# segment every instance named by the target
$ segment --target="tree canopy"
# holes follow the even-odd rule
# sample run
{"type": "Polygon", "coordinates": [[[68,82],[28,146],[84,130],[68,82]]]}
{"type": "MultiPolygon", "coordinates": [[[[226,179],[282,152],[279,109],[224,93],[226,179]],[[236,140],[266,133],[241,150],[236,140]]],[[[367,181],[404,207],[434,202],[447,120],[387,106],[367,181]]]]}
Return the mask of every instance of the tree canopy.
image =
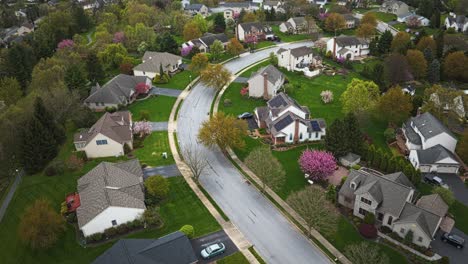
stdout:
{"type": "Polygon", "coordinates": [[[354,113],[358,115],[368,111],[374,107],[378,100],[380,95],[379,88],[374,82],[370,81],[366,81],[357,79],[353,79],[348,85],[346,90],[342,94],[340,99],[343,105],[343,111],[346,113],[354,113]]]}
{"type": "Polygon", "coordinates": [[[203,144],[209,147],[213,147],[218,146],[222,150],[226,150],[227,147],[236,148],[241,148],[245,146],[245,141],[244,143],[243,137],[246,133],[247,129],[247,124],[244,120],[240,120],[230,115],[226,115],[222,112],[217,112],[211,119],[206,121],[203,123],[198,135],[198,140],[203,144]]]}

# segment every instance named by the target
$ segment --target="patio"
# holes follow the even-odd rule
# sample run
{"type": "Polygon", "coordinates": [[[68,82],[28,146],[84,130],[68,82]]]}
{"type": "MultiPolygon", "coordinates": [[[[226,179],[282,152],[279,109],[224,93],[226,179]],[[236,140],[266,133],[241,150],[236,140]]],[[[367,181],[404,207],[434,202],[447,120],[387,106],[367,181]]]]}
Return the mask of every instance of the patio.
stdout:
{"type": "Polygon", "coordinates": [[[334,171],[334,173],[328,178],[328,182],[333,185],[336,186],[340,185],[342,178],[348,176],[349,172],[350,171],[346,168],[342,166],[338,166],[338,169],[334,171]]]}

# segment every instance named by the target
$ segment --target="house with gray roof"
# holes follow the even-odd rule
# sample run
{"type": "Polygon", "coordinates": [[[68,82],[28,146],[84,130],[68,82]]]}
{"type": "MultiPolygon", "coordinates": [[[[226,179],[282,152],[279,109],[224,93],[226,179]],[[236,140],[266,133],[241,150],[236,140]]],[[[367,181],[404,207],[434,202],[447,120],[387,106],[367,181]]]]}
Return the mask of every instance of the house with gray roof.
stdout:
{"type": "Polygon", "coordinates": [[[402,128],[403,134],[406,140],[405,144],[410,153],[409,154],[409,159],[413,166],[421,170],[421,172],[458,173],[460,164],[454,154],[457,143],[457,139],[449,129],[438,119],[428,112],[426,112],[415,117],[411,117],[408,121],[404,123],[402,128]]]}
{"type": "Polygon", "coordinates": [[[309,68],[310,66],[317,67],[322,65],[322,58],[318,55],[314,55],[312,48],[306,46],[303,46],[290,49],[280,48],[276,53],[278,60],[278,66],[285,68],[289,71],[302,71],[309,68]]]}
{"type": "Polygon", "coordinates": [[[282,33],[295,34],[307,34],[318,33],[319,29],[314,20],[312,19],[308,21],[303,17],[291,17],[286,21],[281,23],[279,27],[279,29],[282,33]]]}
{"type": "Polygon", "coordinates": [[[120,111],[118,112],[110,113],[106,112],[91,128],[82,129],[74,135],[74,144],[77,151],[85,151],[87,158],[112,157],[121,156],[125,154],[124,150],[126,144],[131,150],[133,147],[132,118],[130,111],[120,111]]]}
{"type": "Polygon", "coordinates": [[[169,74],[178,71],[182,63],[182,57],[177,55],[172,54],[167,52],[160,52],[146,51],[142,59],[142,63],[134,67],[133,71],[135,76],[145,76],[151,79],[155,77],[160,74],[160,70],[162,66],[162,68],[164,73],[169,74]]]}
{"type": "Polygon", "coordinates": [[[452,28],[456,30],[454,31],[461,32],[467,32],[468,30],[468,17],[465,15],[459,15],[451,13],[445,18],[445,20],[444,22],[446,29],[452,28]]]}
{"type": "Polygon", "coordinates": [[[194,16],[198,14],[202,15],[204,17],[208,16],[209,12],[209,8],[205,5],[201,4],[189,4],[184,7],[185,12],[190,15],[193,16],[194,16]]]}
{"type": "Polygon", "coordinates": [[[102,111],[106,109],[106,107],[112,107],[117,108],[120,106],[125,106],[132,103],[136,98],[137,94],[135,90],[137,85],[143,83],[151,87],[151,79],[145,76],[134,76],[123,74],[119,74],[105,84],[101,87],[98,83],[94,86],[91,89],[90,95],[83,101],[85,105],[92,110],[98,111],[102,111]]]}
{"type": "Polygon", "coordinates": [[[254,117],[259,128],[266,128],[267,132],[270,134],[273,144],[296,143],[308,141],[316,141],[321,140],[326,133],[326,124],[324,119],[320,118],[311,119],[309,109],[305,106],[301,106],[293,99],[287,95],[281,92],[267,102],[267,106],[257,107],[254,111],[254,117]]]}
{"type": "Polygon", "coordinates": [[[401,1],[393,0],[387,0],[382,3],[379,9],[380,12],[395,14],[395,15],[400,16],[398,15],[409,13],[409,6],[405,3],[401,1]]]}
{"type": "Polygon", "coordinates": [[[186,48],[190,46],[198,48],[200,52],[205,53],[210,51],[210,46],[217,40],[221,42],[225,50],[229,40],[225,33],[214,34],[210,33],[205,33],[201,38],[195,39],[189,41],[182,44],[182,48],[186,48]]]}
{"type": "Polygon", "coordinates": [[[348,60],[355,60],[363,58],[367,56],[370,52],[369,47],[369,42],[363,38],[359,38],[352,36],[341,35],[337,37],[331,38],[327,41],[327,52],[331,52],[333,57],[338,58],[344,58],[348,60]]]}
{"type": "Polygon", "coordinates": [[[102,162],[78,180],[78,184],[77,188],[81,204],[76,211],[79,228],[85,237],[93,234],[102,232],[106,229],[112,227],[132,221],[141,217],[146,208],[144,201],[143,173],[139,161],[136,159],[120,163],[102,162]]]}
{"type": "Polygon", "coordinates": [[[378,224],[388,227],[400,236],[404,238],[410,230],[413,234],[413,243],[419,246],[428,248],[442,222],[445,218],[448,210],[448,206],[440,198],[433,195],[423,196],[415,203],[415,188],[404,174],[400,172],[387,175],[379,175],[366,170],[351,170],[345,182],[338,193],[338,203],[343,206],[352,210],[355,216],[362,218],[371,213],[375,215],[378,224]]]}
{"type": "Polygon", "coordinates": [[[274,36],[271,26],[264,24],[260,22],[250,22],[246,23],[239,23],[236,28],[236,33],[237,37],[240,41],[251,42],[256,42],[268,39],[272,39],[274,36]]]}
{"type": "Polygon", "coordinates": [[[272,65],[269,65],[264,67],[253,73],[247,82],[249,89],[249,97],[258,98],[262,98],[266,100],[270,99],[276,95],[284,84],[285,78],[284,74],[280,72],[277,68],[272,65]]]}
{"type": "Polygon", "coordinates": [[[359,21],[352,13],[348,14],[344,14],[342,15],[345,20],[345,28],[350,29],[354,28],[358,25],[359,21]]]}
{"type": "Polygon", "coordinates": [[[92,262],[92,264],[147,264],[152,264],[159,263],[163,264],[167,263],[174,264],[189,264],[198,262],[198,259],[195,254],[191,245],[190,241],[186,235],[179,231],[175,232],[157,239],[122,239],[117,242],[110,248],[92,262]]]}

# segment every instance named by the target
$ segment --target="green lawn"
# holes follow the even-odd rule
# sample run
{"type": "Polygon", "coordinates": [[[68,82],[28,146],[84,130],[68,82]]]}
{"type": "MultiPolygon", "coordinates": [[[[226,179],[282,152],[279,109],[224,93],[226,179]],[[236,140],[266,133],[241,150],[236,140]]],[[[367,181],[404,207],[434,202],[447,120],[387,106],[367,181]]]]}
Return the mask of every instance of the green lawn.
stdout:
{"type": "Polygon", "coordinates": [[[248,264],[249,262],[241,252],[238,252],[231,255],[217,261],[215,262],[218,264],[248,264]]]}
{"type": "Polygon", "coordinates": [[[397,16],[395,14],[380,12],[371,12],[376,16],[378,20],[380,20],[384,22],[388,22],[393,21],[397,19],[397,16]]]}
{"type": "Polygon", "coordinates": [[[262,99],[258,99],[248,98],[248,96],[241,96],[240,91],[245,84],[239,83],[231,83],[230,85],[223,95],[221,99],[219,107],[219,111],[236,116],[244,112],[250,112],[252,113],[255,108],[261,106],[265,106],[265,101],[262,99]],[[231,105],[227,106],[224,105],[225,98],[231,100],[231,105]]]}
{"type": "Polygon", "coordinates": [[[272,41],[262,41],[258,42],[255,48],[256,49],[264,48],[276,45],[276,43],[272,41]]]}
{"type": "Polygon", "coordinates": [[[455,201],[450,207],[449,212],[454,215],[455,221],[455,226],[466,234],[468,234],[468,206],[467,206],[462,203],[458,201],[455,201]]]}
{"type": "Polygon", "coordinates": [[[310,39],[310,35],[306,34],[287,34],[280,31],[278,25],[273,25],[272,28],[273,31],[276,36],[280,37],[281,41],[284,42],[288,42],[299,41],[303,40],[310,39]]]}
{"type": "MultiPolygon", "coordinates": [[[[336,35],[338,36],[341,35],[345,35],[352,36],[356,35],[356,28],[351,28],[353,29],[346,29],[337,31],[336,35]]],[[[331,37],[335,36],[335,34],[334,32],[330,32],[327,31],[323,32],[323,37],[331,37]]]]}
{"type": "Polygon", "coordinates": [[[173,97],[163,96],[153,96],[149,98],[141,101],[137,101],[130,105],[127,109],[132,113],[134,121],[139,121],[142,119],[140,113],[142,110],[149,111],[150,119],[146,121],[156,122],[161,121],[168,121],[173,106],[177,99],[177,98],[173,97]]]}
{"type": "Polygon", "coordinates": [[[406,24],[404,23],[396,23],[398,24],[394,24],[393,27],[394,27],[398,30],[400,31],[404,31],[408,28],[406,24]]]}
{"type": "Polygon", "coordinates": [[[184,71],[178,73],[173,76],[168,83],[164,84],[153,84],[158,87],[169,88],[175,89],[184,90],[189,83],[195,79],[198,75],[188,70],[184,70],[184,71]]]}
{"type": "Polygon", "coordinates": [[[150,166],[160,166],[173,164],[175,163],[169,146],[168,136],[167,132],[154,132],[145,138],[143,142],[143,147],[137,149],[133,152],[135,156],[139,159],[140,163],[144,163],[150,166]],[[169,158],[165,159],[162,156],[162,152],[167,152],[169,158]]]}

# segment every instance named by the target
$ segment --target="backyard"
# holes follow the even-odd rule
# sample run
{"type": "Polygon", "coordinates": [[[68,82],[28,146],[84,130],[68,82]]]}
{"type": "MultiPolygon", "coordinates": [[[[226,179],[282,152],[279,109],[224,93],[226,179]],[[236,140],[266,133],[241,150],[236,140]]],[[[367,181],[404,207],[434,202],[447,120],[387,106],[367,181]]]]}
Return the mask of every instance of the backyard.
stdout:
{"type": "Polygon", "coordinates": [[[381,12],[370,12],[372,13],[376,16],[378,20],[385,22],[395,21],[397,18],[398,17],[394,14],[381,12]]]}
{"type": "Polygon", "coordinates": [[[178,99],[174,97],[162,96],[151,96],[151,97],[141,101],[137,101],[130,105],[128,109],[132,114],[134,121],[141,121],[142,119],[141,115],[141,111],[147,111],[149,115],[149,121],[155,122],[164,121],[168,121],[169,119],[170,113],[175,102],[178,99]]]}
{"type": "Polygon", "coordinates": [[[276,36],[280,37],[282,43],[283,42],[289,42],[305,40],[310,39],[310,35],[306,34],[287,34],[280,31],[278,25],[272,25],[272,29],[274,33],[276,36]]]}

